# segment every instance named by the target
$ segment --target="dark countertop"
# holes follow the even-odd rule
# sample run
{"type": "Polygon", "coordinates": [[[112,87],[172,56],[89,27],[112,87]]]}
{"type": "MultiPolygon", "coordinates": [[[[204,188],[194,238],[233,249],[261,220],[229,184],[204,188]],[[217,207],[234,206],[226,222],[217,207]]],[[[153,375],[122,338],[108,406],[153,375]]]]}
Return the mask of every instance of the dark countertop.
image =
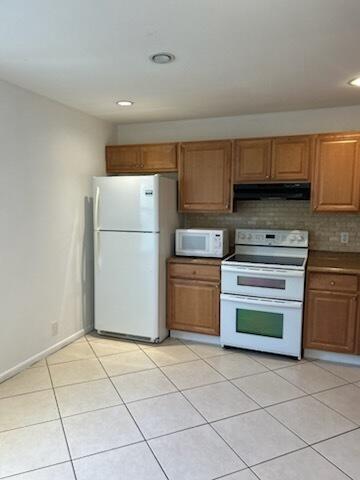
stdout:
{"type": "Polygon", "coordinates": [[[360,274],[360,253],[323,251],[310,251],[307,264],[307,272],[324,272],[333,273],[360,274]]]}
{"type": "Polygon", "coordinates": [[[168,262],[171,263],[179,263],[195,265],[209,265],[220,266],[222,259],[220,258],[197,257],[195,257],[173,256],[169,258],[168,257],[168,262]]]}

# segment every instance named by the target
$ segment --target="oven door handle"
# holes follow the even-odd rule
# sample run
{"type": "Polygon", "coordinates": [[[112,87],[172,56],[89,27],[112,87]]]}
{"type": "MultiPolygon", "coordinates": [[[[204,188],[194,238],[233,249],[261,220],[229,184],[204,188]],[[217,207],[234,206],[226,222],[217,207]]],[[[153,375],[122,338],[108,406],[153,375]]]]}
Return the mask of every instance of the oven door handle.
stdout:
{"type": "Polygon", "coordinates": [[[280,300],[248,297],[237,295],[221,294],[220,298],[223,301],[229,301],[240,304],[246,304],[257,305],[270,306],[276,308],[276,307],[281,308],[281,307],[286,308],[293,308],[302,309],[302,302],[298,301],[280,300]]]}
{"type": "Polygon", "coordinates": [[[238,267],[222,265],[221,268],[221,272],[225,271],[237,274],[247,275],[251,276],[256,274],[257,275],[269,277],[304,277],[304,270],[277,270],[267,269],[245,268],[238,268],[238,267]]]}

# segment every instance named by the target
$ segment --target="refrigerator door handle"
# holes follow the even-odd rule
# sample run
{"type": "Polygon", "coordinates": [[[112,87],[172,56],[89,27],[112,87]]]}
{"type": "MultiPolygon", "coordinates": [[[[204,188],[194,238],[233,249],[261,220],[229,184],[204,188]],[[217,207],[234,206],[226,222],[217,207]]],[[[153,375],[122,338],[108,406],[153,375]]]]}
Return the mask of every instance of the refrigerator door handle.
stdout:
{"type": "Polygon", "coordinates": [[[95,200],[94,219],[94,227],[95,231],[97,231],[99,230],[98,219],[99,210],[100,192],[100,188],[98,185],[96,188],[95,200]]]}
{"type": "Polygon", "coordinates": [[[100,235],[100,230],[96,229],[94,233],[94,239],[95,243],[94,247],[95,255],[96,259],[95,260],[98,268],[100,271],[101,265],[101,254],[100,235]]]}

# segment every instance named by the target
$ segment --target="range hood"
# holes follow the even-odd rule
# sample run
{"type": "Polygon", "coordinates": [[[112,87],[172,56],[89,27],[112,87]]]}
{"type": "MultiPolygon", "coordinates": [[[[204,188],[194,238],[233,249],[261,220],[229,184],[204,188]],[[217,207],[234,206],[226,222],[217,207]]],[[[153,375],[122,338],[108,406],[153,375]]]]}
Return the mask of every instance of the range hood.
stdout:
{"type": "Polygon", "coordinates": [[[265,183],[263,184],[238,184],[234,185],[234,200],[252,200],[275,199],[298,200],[310,200],[310,183],[265,183]]]}

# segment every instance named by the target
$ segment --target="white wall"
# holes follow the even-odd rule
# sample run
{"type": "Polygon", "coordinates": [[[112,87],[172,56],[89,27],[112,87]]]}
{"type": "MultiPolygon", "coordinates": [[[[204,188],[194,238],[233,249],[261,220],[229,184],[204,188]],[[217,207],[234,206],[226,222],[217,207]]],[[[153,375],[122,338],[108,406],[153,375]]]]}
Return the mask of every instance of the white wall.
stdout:
{"type": "Polygon", "coordinates": [[[218,139],[225,138],[240,138],[264,136],[298,134],[356,130],[360,130],[360,106],[356,106],[287,112],[224,117],[178,121],[146,123],[138,124],[119,124],[117,130],[117,143],[122,144],[169,141],[218,139]]]}
{"type": "Polygon", "coordinates": [[[14,367],[91,324],[93,312],[93,299],[91,214],[91,176],[104,174],[104,145],[110,141],[113,129],[111,125],[9,84],[0,81],[0,301],[0,378],[14,367]],[[52,335],[51,322],[58,322],[58,335],[52,335]]]}

